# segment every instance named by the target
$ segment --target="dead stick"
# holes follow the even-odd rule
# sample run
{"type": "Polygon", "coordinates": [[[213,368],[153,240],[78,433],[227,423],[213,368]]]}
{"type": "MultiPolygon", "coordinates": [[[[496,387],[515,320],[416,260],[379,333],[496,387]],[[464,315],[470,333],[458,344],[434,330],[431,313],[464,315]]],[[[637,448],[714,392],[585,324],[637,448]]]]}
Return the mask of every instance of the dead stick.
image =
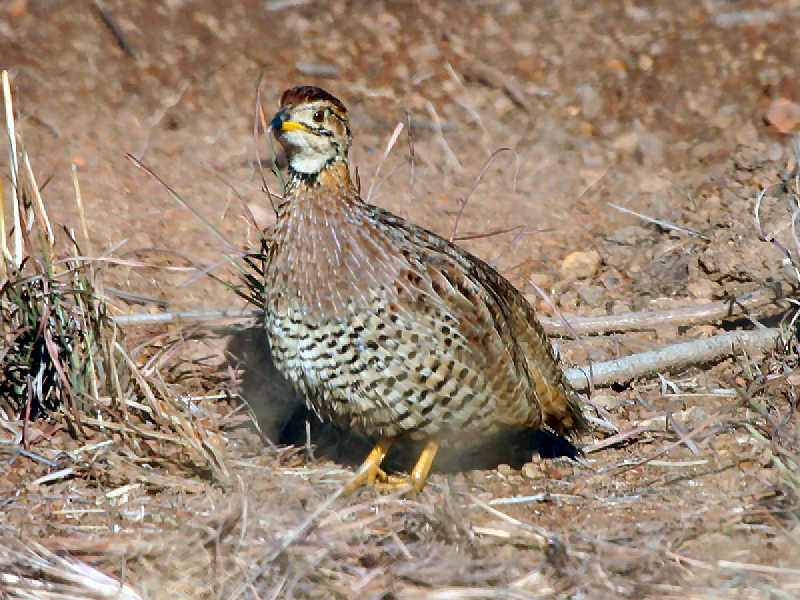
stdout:
{"type": "MultiPolygon", "coordinates": [[[[710,322],[734,316],[737,307],[744,311],[778,301],[773,291],[761,289],[728,300],[662,311],[629,312],[617,315],[594,316],[590,317],[567,315],[563,316],[578,334],[595,334],[626,331],[651,330],[660,325],[687,325],[710,322]]],[[[559,319],[540,316],[539,320],[546,332],[551,335],[568,335],[565,324],[559,319]]]]}
{"type": "MultiPolygon", "coordinates": [[[[578,334],[595,334],[626,331],[651,330],[660,325],[687,325],[708,322],[734,316],[734,307],[738,307],[744,311],[768,304],[780,300],[770,290],[760,289],[729,300],[662,311],[633,312],[616,315],[594,316],[588,317],[573,315],[563,315],[578,334]]],[[[197,312],[149,313],[113,316],[112,320],[120,326],[172,322],[198,322],[223,319],[247,319],[263,317],[263,311],[258,310],[248,311],[222,310],[224,311],[197,312]]],[[[566,326],[559,320],[547,317],[538,318],[549,335],[567,335],[566,326]]]]}
{"type": "Polygon", "coordinates": [[[94,5],[101,19],[108,28],[118,43],[121,49],[127,53],[131,58],[137,58],[138,51],[127,39],[122,29],[114,18],[98,0],[95,0],[94,5]]]}
{"type": "Polygon", "coordinates": [[[263,311],[228,311],[194,312],[183,312],[148,314],[141,314],[121,315],[110,317],[118,326],[133,325],[143,325],[161,323],[181,322],[183,323],[234,319],[235,320],[242,320],[263,317],[263,311]]]}
{"type": "MultiPolygon", "coordinates": [[[[780,329],[761,329],[749,331],[738,331],[669,346],[659,350],[636,354],[620,359],[593,364],[594,385],[608,385],[614,383],[623,383],[658,372],[684,368],[691,365],[716,361],[742,351],[750,353],[760,352],[775,346],[780,337],[780,329]]],[[[231,319],[237,320],[263,317],[263,311],[217,311],[204,313],[175,313],[124,315],[111,318],[119,325],[141,325],[149,323],[190,322],[231,319]]],[[[570,384],[577,390],[587,390],[589,366],[569,368],[565,373],[570,384]]]]}
{"type": "MultiPolygon", "coordinates": [[[[592,364],[594,386],[616,383],[625,383],[634,379],[656,373],[714,361],[743,352],[750,353],[762,352],[775,347],[780,338],[781,330],[772,328],[744,331],[738,331],[669,346],[659,350],[643,352],[620,359],[592,364]]],[[[569,383],[577,390],[588,390],[589,367],[577,367],[566,370],[565,375],[569,383]]]]}

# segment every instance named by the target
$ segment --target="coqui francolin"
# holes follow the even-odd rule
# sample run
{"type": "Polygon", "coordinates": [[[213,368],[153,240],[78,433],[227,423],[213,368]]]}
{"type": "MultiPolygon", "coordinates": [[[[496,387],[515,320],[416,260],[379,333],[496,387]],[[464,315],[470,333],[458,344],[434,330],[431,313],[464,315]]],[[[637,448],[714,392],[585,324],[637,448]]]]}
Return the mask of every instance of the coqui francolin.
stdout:
{"type": "Polygon", "coordinates": [[[265,296],[266,330],[275,364],[319,417],[360,431],[378,441],[349,488],[365,485],[390,488],[409,485],[421,490],[440,445],[468,445],[478,438],[504,431],[549,428],[562,435],[581,431],[585,424],[578,398],[566,382],[533,309],[519,291],[489,265],[441,237],[362,200],[350,176],[348,157],[351,135],[347,110],[341,101],[322,89],[308,86],[286,90],[270,127],[288,157],[288,180],[275,225],[265,243],[265,296]],[[403,436],[426,443],[409,478],[386,474],[379,466],[392,443],[403,436]]]}

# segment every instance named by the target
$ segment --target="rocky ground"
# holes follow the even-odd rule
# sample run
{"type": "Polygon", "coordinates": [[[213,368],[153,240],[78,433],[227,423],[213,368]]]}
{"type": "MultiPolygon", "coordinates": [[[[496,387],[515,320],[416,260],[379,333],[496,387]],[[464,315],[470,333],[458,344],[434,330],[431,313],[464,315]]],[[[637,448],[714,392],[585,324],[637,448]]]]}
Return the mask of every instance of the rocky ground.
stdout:
{"type": "MultiPolygon", "coordinates": [[[[86,253],[123,259],[105,272],[115,314],[248,308],[234,294],[196,271],[222,262],[229,250],[126,155],[145,163],[239,248],[252,248],[273,218],[255,156],[271,155],[265,139],[253,140],[258,100],[269,118],[283,89],[300,84],[319,84],[346,102],[355,136],[351,156],[370,201],[447,236],[454,230],[464,246],[496,266],[546,315],[555,312],[529,282],[546,290],[563,314],[602,315],[704,304],[761,288],[792,296],[798,286],[796,233],[797,151],[790,142],[800,127],[800,9],[794,1],[627,3],[252,1],[227,6],[209,1],[148,3],[15,0],[0,6],[0,67],[10,71],[18,128],[55,222],[78,229],[70,165],[76,167],[93,243],[86,253]],[[383,152],[397,123],[405,126],[386,161],[383,152]]],[[[790,346],[596,390],[592,397],[593,431],[582,440],[586,461],[484,455],[473,449],[459,468],[442,462],[421,495],[332,497],[363,454],[366,443],[310,422],[310,438],[287,390],[270,377],[258,330],[246,325],[232,329],[188,328],[164,375],[180,393],[211,397],[241,384],[271,443],[249,430],[235,399],[197,401],[207,425],[225,439],[229,480],[175,479],[166,465],[162,485],[132,488],[122,504],[105,494],[128,483],[91,477],[31,487],[29,482],[49,472],[46,464],[15,462],[7,467],[0,493],[11,508],[0,519],[3,530],[80,557],[149,597],[524,598],[700,597],[785,598],[800,594],[798,499],[797,355],[790,346]],[[71,518],[65,498],[72,493],[104,510],[71,518]],[[244,369],[228,365],[225,348],[247,359],[244,369]]],[[[691,325],[668,325],[558,342],[565,365],[597,362],[761,323],[774,327],[791,321],[793,304],[773,301],[742,315],[691,325]]],[[[65,435],[48,440],[40,452],[79,445],[65,435]]],[[[164,330],[128,329],[130,340],[150,339],[164,330]]],[[[276,178],[265,168],[266,183],[278,190],[276,178]]]]}

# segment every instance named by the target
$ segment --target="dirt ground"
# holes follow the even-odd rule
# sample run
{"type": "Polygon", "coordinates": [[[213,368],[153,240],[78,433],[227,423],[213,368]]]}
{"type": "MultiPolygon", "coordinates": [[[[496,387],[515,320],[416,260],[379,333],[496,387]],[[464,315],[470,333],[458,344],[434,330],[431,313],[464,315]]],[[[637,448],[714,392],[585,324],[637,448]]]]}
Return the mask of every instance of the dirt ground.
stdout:
{"type": "MultiPolygon", "coordinates": [[[[688,2],[376,2],[248,0],[228,6],[206,0],[157,2],[13,0],[0,4],[0,67],[10,70],[18,128],[55,222],[79,229],[70,170],[75,164],[93,241],[85,254],[139,260],[153,267],[111,265],[105,273],[115,313],[246,309],[244,301],[196,271],[223,261],[229,249],[125,155],[130,153],[153,170],[239,248],[254,248],[258,234],[245,216],[245,205],[262,228],[273,220],[256,161],[254,123],[257,91],[269,119],[284,88],[318,84],[345,101],[355,134],[351,158],[370,201],[448,237],[466,197],[457,232],[464,246],[493,264],[545,314],[553,313],[528,282],[546,289],[565,314],[600,315],[702,304],[764,287],[792,296],[799,281],[780,249],[797,252],[781,183],[797,162],[790,141],[800,127],[800,6],[796,1],[688,2]],[[758,216],[777,243],[761,241],[754,217],[755,197],[768,185],[758,216]],[[380,159],[397,123],[405,127],[385,162],[380,159]],[[663,221],[661,227],[610,205],[663,221]],[[504,235],[472,236],[514,228],[504,235]]],[[[581,440],[584,461],[532,457],[529,446],[499,455],[472,448],[452,463],[442,460],[419,496],[381,495],[368,489],[348,498],[334,495],[368,448],[365,442],[309,421],[310,438],[291,392],[269,370],[258,329],[249,323],[230,328],[186,327],[183,346],[165,373],[175,392],[199,397],[192,410],[224,439],[228,481],[180,478],[166,465],[148,465],[164,475],[161,486],[139,486],[108,497],[132,481],[86,478],[30,487],[48,466],[20,459],[4,467],[0,506],[29,494],[37,508],[0,513],[1,531],[69,553],[126,582],[146,598],[618,598],[800,598],[800,478],[784,465],[798,465],[798,419],[793,413],[800,373],[792,350],[745,355],[595,391],[591,399],[592,431],[581,440]],[[253,433],[236,399],[225,399],[241,383],[270,443],[253,433]],[[227,364],[225,348],[245,359],[244,367],[227,364]],[[614,444],[602,440],[628,431],[614,444]]],[[[557,341],[565,365],[584,365],[761,323],[774,327],[792,318],[791,303],[773,302],[746,317],[557,341]]],[[[81,446],[65,435],[47,440],[40,452],[81,446]]],[[[128,328],[131,344],[159,333],[128,328]]],[[[259,156],[269,156],[269,146],[260,138],[259,156]]],[[[267,183],[277,191],[277,180],[266,168],[267,183]]]]}

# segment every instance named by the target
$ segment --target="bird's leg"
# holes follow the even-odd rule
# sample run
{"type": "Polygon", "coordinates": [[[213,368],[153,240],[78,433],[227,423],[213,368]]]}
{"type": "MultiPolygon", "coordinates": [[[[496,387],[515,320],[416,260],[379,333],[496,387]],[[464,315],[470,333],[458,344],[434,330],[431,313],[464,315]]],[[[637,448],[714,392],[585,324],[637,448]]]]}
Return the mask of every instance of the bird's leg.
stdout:
{"type": "Polygon", "coordinates": [[[376,486],[380,489],[387,490],[394,490],[411,487],[418,492],[422,490],[434,460],[439,448],[439,444],[435,440],[431,439],[426,444],[409,476],[386,475],[382,471],[378,474],[381,480],[376,486]]]}
{"type": "Polygon", "coordinates": [[[380,465],[392,444],[392,439],[383,436],[378,442],[371,451],[360,467],[357,475],[346,487],[344,493],[351,493],[360,487],[364,485],[375,487],[377,476],[385,480],[387,476],[380,468],[380,465]]]}
{"type": "Polygon", "coordinates": [[[439,448],[439,444],[431,438],[426,444],[419,457],[410,475],[410,483],[418,493],[423,487],[429,473],[434,460],[439,448]]]}
{"type": "Polygon", "coordinates": [[[346,487],[343,493],[351,493],[360,487],[365,485],[386,491],[412,487],[418,492],[423,488],[440,445],[434,440],[429,440],[422,451],[409,477],[393,475],[388,475],[381,469],[380,465],[392,444],[392,439],[385,437],[380,439],[362,464],[355,478],[346,487]]]}

